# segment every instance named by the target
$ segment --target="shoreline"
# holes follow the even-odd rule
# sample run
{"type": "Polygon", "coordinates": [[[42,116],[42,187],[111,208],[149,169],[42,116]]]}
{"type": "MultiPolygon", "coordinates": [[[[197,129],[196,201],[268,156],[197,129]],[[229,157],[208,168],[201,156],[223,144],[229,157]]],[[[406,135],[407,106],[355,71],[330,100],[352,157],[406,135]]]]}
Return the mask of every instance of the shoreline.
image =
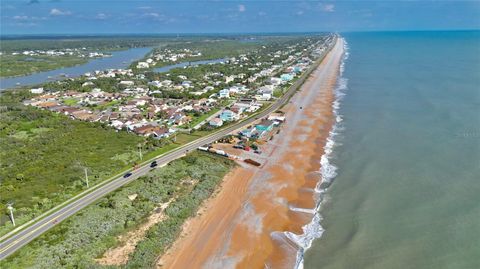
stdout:
{"type": "Polygon", "coordinates": [[[335,101],[335,88],[340,68],[341,59],[343,55],[343,39],[340,38],[332,50],[305,82],[301,89],[284,108],[287,118],[281,132],[274,140],[267,143],[267,147],[274,147],[273,153],[262,169],[237,167],[226,177],[216,196],[210,199],[195,217],[182,227],[182,235],[158,262],[156,268],[263,268],[267,266],[275,268],[294,268],[297,262],[297,253],[301,246],[291,240],[291,235],[298,236],[303,234],[305,225],[311,223],[317,203],[317,187],[322,179],[320,162],[325,153],[325,147],[336,119],[333,106],[335,101]]]}

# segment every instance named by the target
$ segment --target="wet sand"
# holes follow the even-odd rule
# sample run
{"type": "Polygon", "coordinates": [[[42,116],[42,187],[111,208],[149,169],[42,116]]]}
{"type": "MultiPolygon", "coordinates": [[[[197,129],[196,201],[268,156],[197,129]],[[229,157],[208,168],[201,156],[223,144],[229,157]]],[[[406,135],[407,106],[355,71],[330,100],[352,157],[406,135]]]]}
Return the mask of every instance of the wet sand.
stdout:
{"type": "Polygon", "coordinates": [[[273,152],[261,169],[247,166],[237,168],[228,175],[217,195],[208,201],[200,214],[183,227],[184,231],[181,237],[167,253],[160,260],[158,264],[160,268],[263,268],[292,268],[295,263],[297,248],[296,244],[285,237],[282,232],[288,231],[298,234],[303,233],[302,227],[311,221],[313,214],[295,211],[291,208],[311,209],[315,207],[314,189],[320,178],[320,161],[327,138],[334,121],[332,107],[334,99],[334,90],[343,52],[343,40],[339,39],[336,45],[285,108],[287,120],[279,134],[264,146],[273,148],[273,152]]]}

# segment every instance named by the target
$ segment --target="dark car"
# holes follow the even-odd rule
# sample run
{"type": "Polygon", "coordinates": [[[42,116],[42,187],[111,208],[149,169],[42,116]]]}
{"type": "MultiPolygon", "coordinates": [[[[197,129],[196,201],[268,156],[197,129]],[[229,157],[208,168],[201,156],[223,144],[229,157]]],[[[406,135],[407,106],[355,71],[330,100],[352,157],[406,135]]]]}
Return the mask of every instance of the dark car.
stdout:
{"type": "Polygon", "coordinates": [[[133,174],[130,172],[128,172],[122,177],[127,178],[129,177],[133,174]]]}
{"type": "Polygon", "coordinates": [[[151,168],[152,166],[152,168],[157,166],[158,165],[157,161],[153,161],[150,165],[151,168]]]}

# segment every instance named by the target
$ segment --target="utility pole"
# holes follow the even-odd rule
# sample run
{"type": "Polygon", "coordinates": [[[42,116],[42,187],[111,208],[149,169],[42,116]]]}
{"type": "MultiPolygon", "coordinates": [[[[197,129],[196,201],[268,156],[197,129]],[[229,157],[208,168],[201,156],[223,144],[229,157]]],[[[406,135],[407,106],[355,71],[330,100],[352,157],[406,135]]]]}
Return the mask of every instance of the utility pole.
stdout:
{"type": "Polygon", "coordinates": [[[10,212],[10,217],[14,227],[15,227],[15,222],[13,214],[13,203],[8,203],[7,206],[7,208],[10,212]]]}
{"type": "Polygon", "coordinates": [[[85,179],[87,188],[89,188],[89,183],[88,176],[87,167],[84,167],[85,179]]]}
{"type": "Polygon", "coordinates": [[[143,160],[142,149],[142,144],[138,144],[139,153],[140,159],[141,160],[143,160]]]}

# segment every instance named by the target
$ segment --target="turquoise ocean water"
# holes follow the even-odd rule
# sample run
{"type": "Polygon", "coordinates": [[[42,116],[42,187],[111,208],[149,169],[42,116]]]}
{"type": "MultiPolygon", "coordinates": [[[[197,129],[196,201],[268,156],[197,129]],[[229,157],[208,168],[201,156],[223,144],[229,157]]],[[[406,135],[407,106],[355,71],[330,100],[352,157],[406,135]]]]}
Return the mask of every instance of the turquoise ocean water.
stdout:
{"type": "Polygon", "coordinates": [[[324,232],[305,253],[304,268],[377,268],[381,269],[412,268],[480,268],[480,31],[459,32],[405,32],[344,34],[348,44],[349,58],[345,61],[343,79],[348,84],[339,111],[342,117],[331,162],[338,168],[336,179],[327,191],[320,210],[324,232]]]}

